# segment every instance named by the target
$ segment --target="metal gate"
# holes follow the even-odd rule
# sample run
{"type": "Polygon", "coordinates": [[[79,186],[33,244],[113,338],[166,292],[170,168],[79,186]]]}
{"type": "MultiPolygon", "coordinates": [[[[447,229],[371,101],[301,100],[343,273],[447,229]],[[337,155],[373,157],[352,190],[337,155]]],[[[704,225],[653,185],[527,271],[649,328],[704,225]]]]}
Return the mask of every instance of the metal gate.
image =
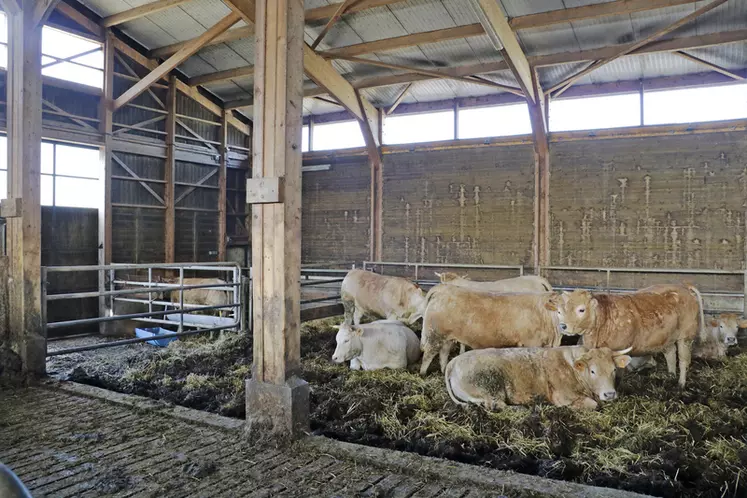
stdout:
{"type": "MultiPolygon", "coordinates": [[[[246,331],[246,305],[249,300],[248,291],[248,278],[244,278],[238,265],[230,263],[182,263],[178,264],[117,264],[94,266],[58,266],[42,268],[43,291],[42,296],[43,324],[46,331],[92,324],[103,324],[125,320],[178,326],[178,332],[158,335],[158,338],[170,338],[224,330],[235,330],[246,331]],[[98,291],[54,294],[46,294],[47,279],[50,274],[64,272],[97,272],[100,282],[98,291]],[[52,301],[94,298],[99,298],[99,316],[58,322],[48,322],[46,318],[47,304],[52,301]],[[184,292],[195,289],[211,290],[226,294],[226,303],[206,305],[185,302],[184,292]],[[141,304],[143,311],[135,313],[115,314],[117,302],[141,304]],[[220,275],[219,282],[196,284],[191,284],[189,278],[201,278],[196,275],[211,276],[220,275]],[[229,316],[206,316],[197,312],[225,310],[229,316]],[[153,271],[179,274],[167,281],[155,275],[153,271]],[[135,271],[145,279],[136,279],[122,273],[135,271]],[[163,298],[164,293],[172,293],[171,301],[163,298]],[[173,293],[178,291],[179,300],[173,299],[173,293]],[[185,272],[195,276],[186,278],[185,272]]],[[[51,356],[149,341],[153,337],[125,339],[47,352],[51,356]]]]}

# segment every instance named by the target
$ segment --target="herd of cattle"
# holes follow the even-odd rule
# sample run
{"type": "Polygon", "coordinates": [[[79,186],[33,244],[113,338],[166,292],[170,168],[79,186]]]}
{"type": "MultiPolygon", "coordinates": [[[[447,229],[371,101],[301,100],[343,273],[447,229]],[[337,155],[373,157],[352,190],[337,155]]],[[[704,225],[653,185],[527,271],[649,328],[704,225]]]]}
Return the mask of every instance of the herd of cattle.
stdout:
{"type": "Polygon", "coordinates": [[[717,358],[725,355],[728,347],[737,344],[737,329],[747,325],[734,314],[723,314],[705,318],[701,293],[692,285],[656,285],[628,294],[597,293],[584,290],[556,293],[546,279],[536,276],[525,276],[492,282],[476,282],[451,273],[437,274],[442,281],[426,294],[415,284],[405,279],[354,269],[347,274],[341,286],[341,296],[345,310],[345,319],[336,336],[337,346],[332,358],[337,363],[350,361],[350,369],[405,368],[416,363],[422,354],[420,374],[424,376],[437,354],[449,396],[457,404],[472,403],[491,409],[530,403],[540,400],[560,406],[595,409],[598,401],[610,401],[616,397],[615,382],[616,368],[635,370],[656,364],[651,355],[663,353],[670,373],[675,376],[679,368],[679,385],[684,387],[691,357],[717,358]],[[579,346],[560,346],[562,335],[579,337],[579,346]],[[423,318],[420,340],[408,326],[423,318]],[[365,324],[359,323],[364,314],[384,319],[365,324]],[[460,343],[460,354],[449,361],[451,350],[456,343],[460,343]]]}

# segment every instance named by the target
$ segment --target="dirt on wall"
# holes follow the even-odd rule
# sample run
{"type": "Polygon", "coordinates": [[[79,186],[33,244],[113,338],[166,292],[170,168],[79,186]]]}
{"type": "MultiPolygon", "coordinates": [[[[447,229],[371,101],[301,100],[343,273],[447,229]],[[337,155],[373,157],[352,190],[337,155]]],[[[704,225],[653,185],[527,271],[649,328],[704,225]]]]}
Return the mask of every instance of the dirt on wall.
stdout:
{"type": "Polygon", "coordinates": [[[743,268],[745,241],[745,210],[747,206],[747,136],[743,133],[715,133],[696,135],[552,143],[551,172],[552,263],[556,265],[737,269],[743,268]]]}

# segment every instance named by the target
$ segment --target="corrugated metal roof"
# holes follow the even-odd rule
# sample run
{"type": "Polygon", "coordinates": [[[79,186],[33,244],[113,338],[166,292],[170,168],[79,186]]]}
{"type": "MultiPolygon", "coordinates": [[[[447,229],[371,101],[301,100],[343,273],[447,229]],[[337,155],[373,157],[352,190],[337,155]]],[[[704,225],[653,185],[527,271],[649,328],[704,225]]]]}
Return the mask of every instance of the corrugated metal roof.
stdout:
{"type": "MultiPolygon", "coordinates": [[[[322,50],[434,30],[465,25],[479,22],[471,0],[405,0],[391,4],[346,15],[331,29],[319,46],[322,50]]],[[[527,55],[542,55],[600,48],[639,40],[705,5],[706,0],[689,4],[636,13],[561,23],[517,32],[520,42],[527,55]]],[[[194,0],[121,25],[121,29],[147,48],[154,48],[193,38],[228,14],[230,10],[220,0],[194,0]]],[[[492,62],[502,60],[486,35],[450,40],[363,56],[380,61],[429,69],[492,62]]],[[[623,58],[606,65],[580,80],[578,84],[611,82],[700,73],[708,68],[672,54],[661,53],[623,58]]],[[[254,58],[253,39],[243,39],[204,48],[179,67],[188,77],[251,65],[254,58]]],[[[672,38],[706,34],[747,28],[747,0],[732,0],[666,36],[672,38]]],[[[415,83],[403,102],[410,103],[498,93],[489,87],[448,80],[428,80],[415,83]]],[[[513,17],[601,3],[615,0],[498,0],[509,17],[513,17]]],[[[731,69],[744,69],[747,65],[747,41],[689,51],[694,55],[731,69]]],[[[206,85],[212,92],[226,101],[250,97],[252,77],[206,85]]],[[[333,66],[349,79],[397,74],[398,71],[336,59],[333,66]]],[[[151,2],[150,0],[78,0],[103,17],[151,2]]],[[[581,63],[539,68],[542,85],[551,86],[586,66],[581,63]]],[[[388,106],[397,98],[404,84],[364,90],[364,94],[377,105],[388,106]]],[[[304,112],[322,113],[339,111],[340,107],[315,99],[305,99],[304,112]]],[[[310,43],[315,39],[326,22],[322,20],[306,24],[305,39],[310,43]]],[[[487,76],[495,81],[517,85],[510,72],[505,71],[487,76]]],[[[305,0],[306,10],[333,4],[338,0],[305,0]]]]}

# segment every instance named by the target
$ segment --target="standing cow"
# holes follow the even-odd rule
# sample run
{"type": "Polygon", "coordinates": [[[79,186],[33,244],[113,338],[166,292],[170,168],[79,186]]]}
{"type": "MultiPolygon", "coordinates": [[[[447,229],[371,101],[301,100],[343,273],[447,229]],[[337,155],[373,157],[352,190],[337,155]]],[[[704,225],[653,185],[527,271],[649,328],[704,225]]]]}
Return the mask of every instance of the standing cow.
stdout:
{"type": "Polygon", "coordinates": [[[421,347],[423,358],[420,374],[424,376],[435,355],[440,354],[441,372],[445,370],[451,348],[455,341],[475,349],[511,347],[558,347],[561,339],[558,316],[554,311],[553,293],[495,294],[480,292],[460,287],[442,284],[433,288],[428,293],[421,338],[421,347]]]}
{"type": "Polygon", "coordinates": [[[341,286],[341,297],[345,312],[345,323],[359,325],[364,314],[369,314],[390,320],[399,320],[411,324],[421,318],[425,304],[425,296],[422,290],[410,281],[400,277],[384,276],[368,271],[354,269],[349,272],[344,279],[341,286]]]}
{"type": "Polygon", "coordinates": [[[415,334],[400,321],[392,320],[382,320],[358,326],[345,323],[338,327],[336,338],[337,345],[332,360],[336,363],[350,361],[350,368],[354,370],[403,369],[417,361],[420,356],[419,340],[415,334]]]}
{"type": "Polygon", "coordinates": [[[618,294],[592,293],[586,290],[578,290],[563,293],[557,304],[560,327],[564,332],[583,336],[583,345],[594,348],[605,347],[616,350],[632,347],[631,356],[643,356],[664,352],[669,372],[674,375],[677,371],[677,360],[679,355],[679,386],[685,386],[687,370],[691,361],[692,345],[704,323],[702,298],[695,287],[682,285],[656,285],[628,294],[618,294]]]}
{"type": "Polygon", "coordinates": [[[491,410],[503,408],[507,405],[527,405],[538,399],[555,405],[586,409],[597,409],[597,400],[610,401],[616,398],[617,394],[614,386],[615,368],[625,368],[630,359],[626,351],[613,351],[607,348],[591,349],[581,346],[566,346],[554,348],[483,349],[468,352],[450,360],[445,372],[446,387],[451,398],[457,404],[473,403],[491,410]]]}
{"type": "Polygon", "coordinates": [[[553,289],[549,282],[543,277],[531,275],[505,279],[494,281],[474,281],[451,272],[439,273],[435,273],[440,279],[441,283],[467,288],[473,290],[485,292],[510,292],[514,293],[523,292],[551,292],[553,289]]]}

